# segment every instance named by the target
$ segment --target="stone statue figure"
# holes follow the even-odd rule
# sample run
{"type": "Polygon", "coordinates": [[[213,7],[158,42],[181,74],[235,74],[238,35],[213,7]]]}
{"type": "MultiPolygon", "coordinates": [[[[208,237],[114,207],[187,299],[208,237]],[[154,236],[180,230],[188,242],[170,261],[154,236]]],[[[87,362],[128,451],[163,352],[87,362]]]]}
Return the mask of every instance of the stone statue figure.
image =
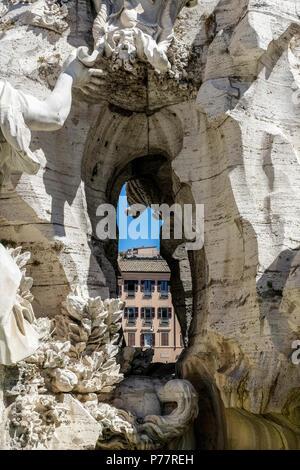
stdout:
{"type": "Polygon", "coordinates": [[[72,86],[83,88],[90,84],[101,85],[105,72],[100,70],[88,69],[77,58],[77,51],[74,51],[66,61],[64,68],[57,81],[55,88],[47,99],[42,101],[13,87],[9,82],[0,79],[0,187],[11,171],[19,171],[34,175],[38,170],[40,165],[37,156],[30,150],[31,130],[46,131],[53,131],[62,127],[70,112],[72,100],[72,86]]]}
{"type": "Polygon", "coordinates": [[[117,69],[122,66],[127,70],[132,70],[137,59],[150,63],[159,72],[167,71],[171,66],[166,54],[173,37],[173,26],[177,16],[184,6],[191,7],[197,4],[196,0],[93,0],[98,13],[93,26],[93,34],[95,42],[95,50],[90,57],[87,48],[82,47],[72,53],[67,61],[54,89],[48,98],[42,101],[13,87],[9,82],[0,79],[0,188],[11,171],[19,171],[34,175],[38,170],[40,165],[37,155],[30,150],[31,130],[46,131],[53,131],[61,128],[70,112],[72,99],[72,86],[83,88],[90,86],[95,88],[101,85],[106,72],[102,70],[91,68],[99,56],[104,55],[113,62],[113,69],[117,69]]]}
{"type": "Polygon", "coordinates": [[[0,296],[1,300],[0,321],[0,364],[11,365],[33,354],[38,347],[39,341],[37,332],[32,325],[35,319],[31,303],[33,299],[30,289],[33,282],[32,278],[26,276],[25,265],[30,257],[30,252],[21,253],[21,248],[7,250],[0,243],[0,296]]]}
{"type": "MultiPolygon", "coordinates": [[[[103,433],[98,437],[97,448],[103,450],[155,450],[159,449],[180,450],[188,450],[193,448],[193,435],[192,424],[198,414],[198,396],[192,384],[185,380],[148,377],[129,376],[118,385],[110,397],[110,412],[113,417],[103,433]]],[[[98,413],[108,411],[104,410],[108,405],[99,407],[98,413]]]]}
{"type": "Polygon", "coordinates": [[[86,48],[82,48],[79,55],[84,64],[91,66],[99,56],[103,55],[113,60],[117,69],[123,65],[126,70],[131,71],[136,60],[148,62],[159,72],[166,72],[171,66],[166,54],[173,37],[173,27],[178,14],[184,6],[191,7],[197,5],[197,0],[94,0],[95,7],[98,13],[93,28],[93,34],[95,42],[95,51],[90,57],[86,48]]]}

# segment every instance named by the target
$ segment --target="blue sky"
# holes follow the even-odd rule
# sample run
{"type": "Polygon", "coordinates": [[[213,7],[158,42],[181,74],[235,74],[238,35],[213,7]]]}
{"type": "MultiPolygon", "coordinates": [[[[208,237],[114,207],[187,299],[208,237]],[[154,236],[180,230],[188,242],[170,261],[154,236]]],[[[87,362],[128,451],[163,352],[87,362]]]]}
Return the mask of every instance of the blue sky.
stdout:
{"type": "MultiPolygon", "coordinates": [[[[150,222],[152,223],[158,236],[160,222],[155,220],[152,216],[152,212],[150,208],[147,209],[147,213],[142,215],[138,218],[134,220],[132,216],[122,216],[123,221],[119,219],[121,219],[120,209],[119,211],[121,200],[119,200],[117,214],[118,224],[119,230],[123,229],[127,234],[127,238],[122,240],[119,236],[119,251],[125,251],[131,248],[145,246],[157,246],[158,250],[160,249],[159,236],[151,238],[150,222]],[[146,234],[143,235],[143,239],[133,239],[128,235],[128,231],[126,228],[126,221],[127,223],[127,228],[131,222],[142,229],[143,227],[146,234]],[[148,225],[148,231],[146,229],[148,225]]],[[[127,199],[126,196],[126,183],[121,190],[120,197],[124,198],[121,203],[125,202],[126,207],[128,207],[127,199]]]]}

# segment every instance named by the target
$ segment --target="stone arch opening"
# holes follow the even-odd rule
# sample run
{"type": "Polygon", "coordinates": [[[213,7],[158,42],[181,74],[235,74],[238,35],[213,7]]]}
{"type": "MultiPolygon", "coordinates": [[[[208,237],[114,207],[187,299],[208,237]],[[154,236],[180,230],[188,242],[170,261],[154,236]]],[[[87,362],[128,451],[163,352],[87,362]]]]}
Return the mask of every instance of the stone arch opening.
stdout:
{"type": "MultiPolygon", "coordinates": [[[[96,216],[96,209],[100,203],[111,203],[116,209],[121,189],[126,181],[128,185],[130,203],[142,203],[147,206],[151,203],[166,203],[171,206],[174,202],[181,204],[195,204],[190,186],[180,181],[173,167],[173,161],[180,154],[182,160],[184,155],[184,134],[189,131],[181,107],[164,108],[152,113],[126,111],[115,106],[104,104],[88,136],[82,166],[82,178],[85,184],[87,207],[92,227],[91,246],[91,258],[96,259],[103,274],[111,297],[117,296],[118,252],[118,240],[99,241],[96,236],[96,227],[99,220],[96,216]]],[[[205,427],[207,420],[210,424],[209,437],[203,444],[204,448],[220,448],[220,427],[217,418],[218,412],[216,404],[219,400],[211,390],[208,380],[199,382],[198,374],[192,373],[186,366],[184,358],[199,336],[205,338],[204,328],[207,302],[205,290],[208,282],[207,263],[204,250],[186,252],[183,240],[175,240],[171,237],[168,241],[161,240],[161,253],[171,269],[171,289],[173,304],[184,336],[188,333],[187,347],[176,363],[177,375],[190,381],[201,396],[200,403],[200,413],[205,427]],[[204,319],[196,322],[196,317],[204,319]]],[[[194,362],[194,367],[201,367],[201,360],[194,362]]]]}
{"type": "MultiPolygon", "coordinates": [[[[96,215],[97,207],[103,203],[110,203],[116,208],[122,186],[128,181],[130,203],[157,204],[165,203],[171,206],[175,202],[181,204],[194,203],[189,186],[181,183],[172,168],[172,161],[180,152],[183,146],[184,124],[180,109],[163,108],[156,112],[147,113],[130,111],[105,104],[90,131],[87,140],[82,166],[82,177],[85,183],[87,206],[92,226],[92,236],[90,242],[92,257],[96,259],[102,271],[111,296],[116,296],[117,292],[116,275],[118,271],[117,263],[118,249],[118,240],[99,241],[96,237],[96,227],[99,220],[96,215]]],[[[171,271],[171,288],[174,304],[184,337],[185,336],[192,318],[193,304],[193,293],[190,260],[183,246],[185,240],[173,240],[161,241],[161,254],[166,259],[171,271]]]]}
{"type": "MultiPolygon", "coordinates": [[[[174,176],[169,159],[163,153],[139,157],[130,161],[121,171],[113,175],[107,186],[107,200],[116,207],[121,188],[127,182],[127,197],[130,205],[137,204],[142,204],[147,207],[153,204],[167,204],[171,207],[176,202],[176,194],[174,188],[174,176]]],[[[180,324],[183,337],[187,337],[188,330],[191,322],[193,305],[192,292],[192,279],[189,258],[184,247],[184,239],[173,239],[173,225],[171,221],[171,236],[169,240],[165,240],[160,237],[160,253],[169,266],[171,273],[171,291],[175,312],[180,324]]],[[[117,275],[117,246],[118,240],[111,240],[106,243],[105,252],[117,275]]]]}
{"type": "MultiPolygon", "coordinates": [[[[218,392],[212,385],[200,362],[196,361],[190,369],[186,369],[185,358],[188,347],[193,345],[193,339],[196,335],[196,327],[193,321],[193,314],[205,313],[205,298],[203,294],[206,280],[206,263],[204,249],[199,251],[185,251],[185,239],[175,240],[172,235],[170,240],[165,240],[160,237],[160,250],[161,254],[168,264],[171,272],[171,291],[174,308],[182,330],[182,335],[186,337],[186,347],[176,363],[176,376],[181,377],[187,377],[198,392],[200,413],[194,424],[195,437],[202,449],[215,449],[224,447],[225,432],[223,410],[218,392]]],[[[176,202],[182,205],[186,203],[194,204],[190,188],[180,183],[172,169],[171,161],[166,154],[158,153],[132,159],[129,163],[113,175],[107,186],[107,200],[116,206],[121,189],[127,181],[127,195],[129,204],[142,204],[146,206],[165,203],[171,206],[176,202]]],[[[111,256],[118,249],[111,250],[108,243],[106,251],[111,263],[115,263],[116,255],[111,256]]],[[[156,373],[159,373],[168,369],[157,369],[156,373]]]]}

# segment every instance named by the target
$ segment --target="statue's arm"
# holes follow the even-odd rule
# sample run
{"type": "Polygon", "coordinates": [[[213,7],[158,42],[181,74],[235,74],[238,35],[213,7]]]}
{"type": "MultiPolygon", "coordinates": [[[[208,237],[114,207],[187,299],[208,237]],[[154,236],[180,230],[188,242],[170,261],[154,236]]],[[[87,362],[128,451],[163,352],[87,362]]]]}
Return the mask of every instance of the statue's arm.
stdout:
{"type": "Polygon", "coordinates": [[[9,82],[0,80],[0,130],[8,145],[3,146],[0,156],[0,186],[12,170],[20,171],[35,174],[41,165],[34,152],[30,151],[31,135],[31,130],[46,131],[58,130],[62,127],[70,112],[72,101],[72,87],[79,87],[83,92],[90,93],[91,89],[94,94],[103,88],[106,72],[89,68],[83,65],[77,57],[77,51],[74,51],[69,57],[52,93],[43,101],[14,88],[9,82]]]}
{"type": "Polygon", "coordinates": [[[92,88],[103,84],[103,78],[106,73],[101,70],[87,69],[77,58],[74,52],[69,58],[64,68],[58,79],[54,89],[47,99],[42,101],[31,95],[20,92],[20,96],[23,103],[22,110],[23,117],[26,124],[31,130],[47,131],[58,130],[63,126],[70,112],[72,103],[72,87],[77,87],[81,88],[90,87],[92,88]]]}
{"type": "Polygon", "coordinates": [[[46,100],[42,101],[33,96],[22,93],[23,109],[23,117],[26,124],[31,130],[44,130],[48,131],[57,130],[62,127],[70,112],[72,101],[72,90],[73,80],[72,76],[64,72],[63,72],[58,79],[55,88],[46,100]]]}

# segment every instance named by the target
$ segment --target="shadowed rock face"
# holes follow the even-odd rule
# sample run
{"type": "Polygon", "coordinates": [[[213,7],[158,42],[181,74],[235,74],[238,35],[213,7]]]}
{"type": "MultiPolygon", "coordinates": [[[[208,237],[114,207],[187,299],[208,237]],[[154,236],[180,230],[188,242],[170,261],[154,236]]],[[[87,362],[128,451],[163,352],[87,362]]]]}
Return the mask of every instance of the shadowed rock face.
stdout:
{"type": "MultiPolygon", "coordinates": [[[[64,128],[56,133],[33,133],[32,148],[39,151],[41,168],[37,175],[15,174],[0,193],[1,239],[30,249],[33,256],[28,274],[33,278],[34,309],[37,315],[54,316],[73,285],[80,283],[91,295],[107,296],[115,291],[116,242],[101,242],[96,238],[97,205],[109,202],[115,205],[123,182],[129,181],[130,200],[205,204],[205,242],[203,250],[187,253],[175,239],[162,244],[162,252],[172,270],[172,297],[183,330],[192,318],[188,334],[189,345],[177,365],[178,374],[192,383],[199,394],[199,415],[195,423],[196,448],[257,449],[299,448],[300,367],[291,363],[292,342],[299,337],[299,191],[300,169],[298,160],[300,108],[296,97],[299,91],[296,72],[298,61],[297,43],[300,32],[298,1],[281,2],[268,0],[261,4],[250,0],[202,1],[194,10],[183,10],[175,26],[176,40],[169,50],[170,62],[175,64],[175,76],[157,75],[153,69],[141,65],[141,75],[132,77],[124,69],[111,74],[103,93],[86,95],[79,91],[74,91],[72,111],[64,128]]],[[[59,75],[63,61],[74,46],[94,46],[91,34],[93,14],[86,0],[68,1],[70,33],[61,36],[53,31],[26,26],[25,14],[32,5],[10,10],[8,18],[12,25],[1,38],[0,61],[2,78],[40,98],[48,96],[51,80],[59,75]]]]}

